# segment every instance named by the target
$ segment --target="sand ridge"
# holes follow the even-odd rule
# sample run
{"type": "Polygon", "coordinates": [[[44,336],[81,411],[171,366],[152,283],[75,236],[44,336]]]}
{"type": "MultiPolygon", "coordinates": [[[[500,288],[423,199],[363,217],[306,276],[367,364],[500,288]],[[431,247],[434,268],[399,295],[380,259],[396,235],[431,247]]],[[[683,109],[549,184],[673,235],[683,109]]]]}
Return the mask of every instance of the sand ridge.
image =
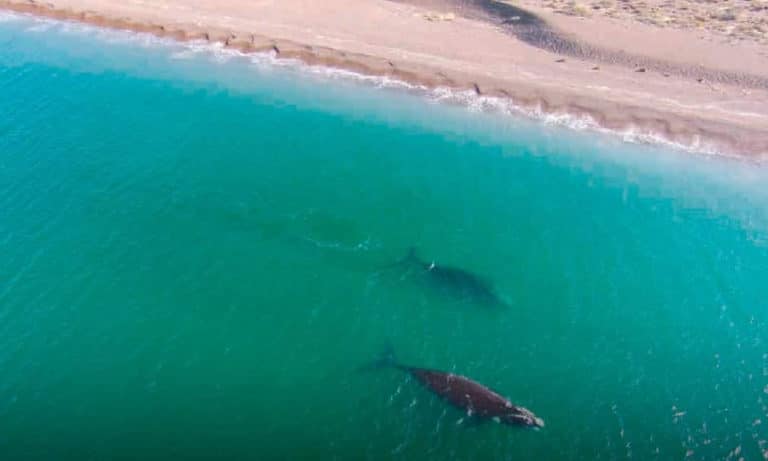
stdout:
{"type": "Polygon", "coordinates": [[[611,50],[675,66],[684,71],[671,73],[659,68],[598,59],[584,54],[575,56],[533,46],[511,33],[507,24],[495,22],[499,18],[474,17],[458,2],[427,0],[403,3],[383,0],[331,0],[320,2],[305,0],[220,0],[52,0],[46,3],[27,0],[0,0],[0,7],[62,19],[82,21],[101,26],[132,30],[178,39],[216,41],[245,52],[271,51],[279,57],[299,59],[308,63],[343,68],[366,74],[387,76],[430,87],[443,86],[511,99],[516,104],[548,113],[586,116],[609,130],[641,132],[661,136],[680,145],[702,147],[757,158],[768,154],[768,91],[747,81],[712,79],[712,75],[747,75],[760,79],[768,75],[768,60],[762,59],[759,50],[700,41],[694,35],[675,30],[649,35],[645,25],[614,24],[609,20],[574,18],[532,9],[530,13],[559,36],[600,49],[611,50]],[[715,73],[702,75],[702,69],[715,73]]]}

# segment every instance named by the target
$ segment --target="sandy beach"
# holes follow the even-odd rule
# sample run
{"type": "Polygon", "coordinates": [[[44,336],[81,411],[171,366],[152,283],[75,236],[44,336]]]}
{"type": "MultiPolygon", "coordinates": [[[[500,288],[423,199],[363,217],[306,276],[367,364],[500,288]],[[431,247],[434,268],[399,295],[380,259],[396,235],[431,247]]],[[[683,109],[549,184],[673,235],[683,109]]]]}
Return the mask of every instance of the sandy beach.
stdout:
{"type": "Polygon", "coordinates": [[[513,4],[494,1],[440,0],[322,0],[52,0],[45,2],[26,0],[0,0],[0,8],[116,28],[146,32],[182,40],[198,39],[219,42],[246,52],[274,52],[278,57],[298,59],[313,64],[340,67],[371,75],[385,75],[430,87],[441,86],[471,90],[481,95],[509,98],[519,106],[549,114],[565,114],[587,117],[606,129],[658,136],[697,150],[741,155],[758,160],[768,155],[768,47],[763,30],[768,11],[765,1],[739,2],[730,11],[715,3],[708,12],[698,1],[684,8],[698,8],[688,23],[682,6],[654,5],[641,2],[624,2],[621,7],[611,2],[569,3],[524,1],[513,4]],[[634,11],[624,4],[635,4],[634,11]]]}
{"type": "Polygon", "coordinates": [[[700,35],[702,39],[732,43],[755,42],[768,44],[768,0],[722,0],[715,2],[710,1],[668,0],[646,0],[628,2],[613,0],[521,0],[520,5],[542,8],[565,15],[581,17],[601,16],[642,23],[665,28],[706,31],[712,33],[700,35]]]}

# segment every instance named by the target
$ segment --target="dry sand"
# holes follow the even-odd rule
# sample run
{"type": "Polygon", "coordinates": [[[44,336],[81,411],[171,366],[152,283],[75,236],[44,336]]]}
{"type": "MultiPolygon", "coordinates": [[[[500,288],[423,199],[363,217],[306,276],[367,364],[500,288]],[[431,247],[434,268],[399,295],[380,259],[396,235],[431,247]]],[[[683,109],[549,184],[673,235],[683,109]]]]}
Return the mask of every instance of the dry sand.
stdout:
{"type": "Polygon", "coordinates": [[[181,40],[198,39],[218,41],[245,51],[273,51],[280,57],[300,59],[309,63],[341,67],[373,75],[387,75],[422,85],[472,89],[481,94],[511,98],[516,104],[549,112],[588,116],[604,127],[621,131],[630,129],[660,135],[673,142],[757,158],[768,157],[768,60],[765,42],[744,38],[736,44],[718,39],[720,31],[703,28],[660,27],[637,18],[606,17],[601,14],[565,15],[556,12],[557,3],[548,6],[531,1],[522,10],[494,0],[207,0],[52,0],[45,2],[22,0],[0,0],[0,7],[105,26],[148,32],[181,40]]]}
{"type": "Polygon", "coordinates": [[[664,28],[709,31],[711,35],[699,35],[703,38],[733,43],[752,41],[764,44],[768,43],[768,0],[638,0],[634,1],[600,0],[520,0],[517,4],[528,7],[542,8],[566,15],[584,17],[601,16],[642,23],[664,28]]]}

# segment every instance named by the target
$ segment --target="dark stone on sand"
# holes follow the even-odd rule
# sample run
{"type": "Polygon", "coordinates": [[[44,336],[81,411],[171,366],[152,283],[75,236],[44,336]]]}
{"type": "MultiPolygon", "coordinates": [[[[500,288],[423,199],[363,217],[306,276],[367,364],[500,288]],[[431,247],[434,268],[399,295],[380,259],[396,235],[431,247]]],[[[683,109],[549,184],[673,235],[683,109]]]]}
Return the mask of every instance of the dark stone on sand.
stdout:
{"type": "Polygon", "coordinates": [[[253,50],[253,37],[251,36],[248,37],[242,36],[229,37],[225,42],[225,45],[232,48],[237,49],[244,52],[248,52],[253,50]]]}

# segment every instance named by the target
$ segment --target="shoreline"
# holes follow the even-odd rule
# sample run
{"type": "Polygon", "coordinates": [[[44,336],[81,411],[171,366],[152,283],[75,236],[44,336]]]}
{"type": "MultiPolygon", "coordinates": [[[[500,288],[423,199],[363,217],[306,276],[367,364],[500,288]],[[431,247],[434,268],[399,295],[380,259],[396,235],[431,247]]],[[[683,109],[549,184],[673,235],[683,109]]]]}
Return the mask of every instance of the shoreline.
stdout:
{"type": "MultiPolygon", "coordinates": [[[[258,27],[223,27],[215,21],[191,21],[152,9],[140,12],[89,9],[87,0],[81,9],[70,4],[80,4],[75,1],[42,4],[31,0],[0,0],[0,8],[55,19],[81,22],[96,26],[151,34],[180,41],[202,40],[247,53],[272,52],[278,58],[299,60],[305,64],[343,69],[365,75],[390,78],[431,89],[440,87],[508,100],[523,113],[545,116],[564,116],[587,120],[591,130],[614,132],[619,135],[630,133],[643,142],[652,140],[697,152],[739,157],[760,161],[768,157],[768,92],[729,86],[723,99],[732,104],[734,94],[745,94],[743,105],[736,110],[721,109],[707,110],[712,102],[699,100],[707,94],[696,87],[699,99],[692,104],[653,92],[654,86],[634,88],[622,73],[635,74],[632,69],[609,69],[613,85],[598,85],[566,75],[564,80],[540,78],[541,64],[534,74],[524,65],[513,66],[513,72],[501,75],[447,57],[417,53],[408,48],[378,53],[359,48],[374,48],[367,42],[346,47],[336,47],[310,41],[291,33],[275,34],[258,27]],[[765,108],[761,111],[750,112],[750,101],[765,108]]],[[[692,84],[682,79],[647,75],[665,82],[673,82],[680,87],[692,84]]],[[[484,33],[482,26],[467,20],[466,24],[484,33]]],[[[537,49],[532,57],[543,62],[540,55],[548,53],[537,49]]],[[[408,11],[422,11],[405,5],[408,11]]],[[[571,72],[578,78],[580,68],[571,72]]]]}

